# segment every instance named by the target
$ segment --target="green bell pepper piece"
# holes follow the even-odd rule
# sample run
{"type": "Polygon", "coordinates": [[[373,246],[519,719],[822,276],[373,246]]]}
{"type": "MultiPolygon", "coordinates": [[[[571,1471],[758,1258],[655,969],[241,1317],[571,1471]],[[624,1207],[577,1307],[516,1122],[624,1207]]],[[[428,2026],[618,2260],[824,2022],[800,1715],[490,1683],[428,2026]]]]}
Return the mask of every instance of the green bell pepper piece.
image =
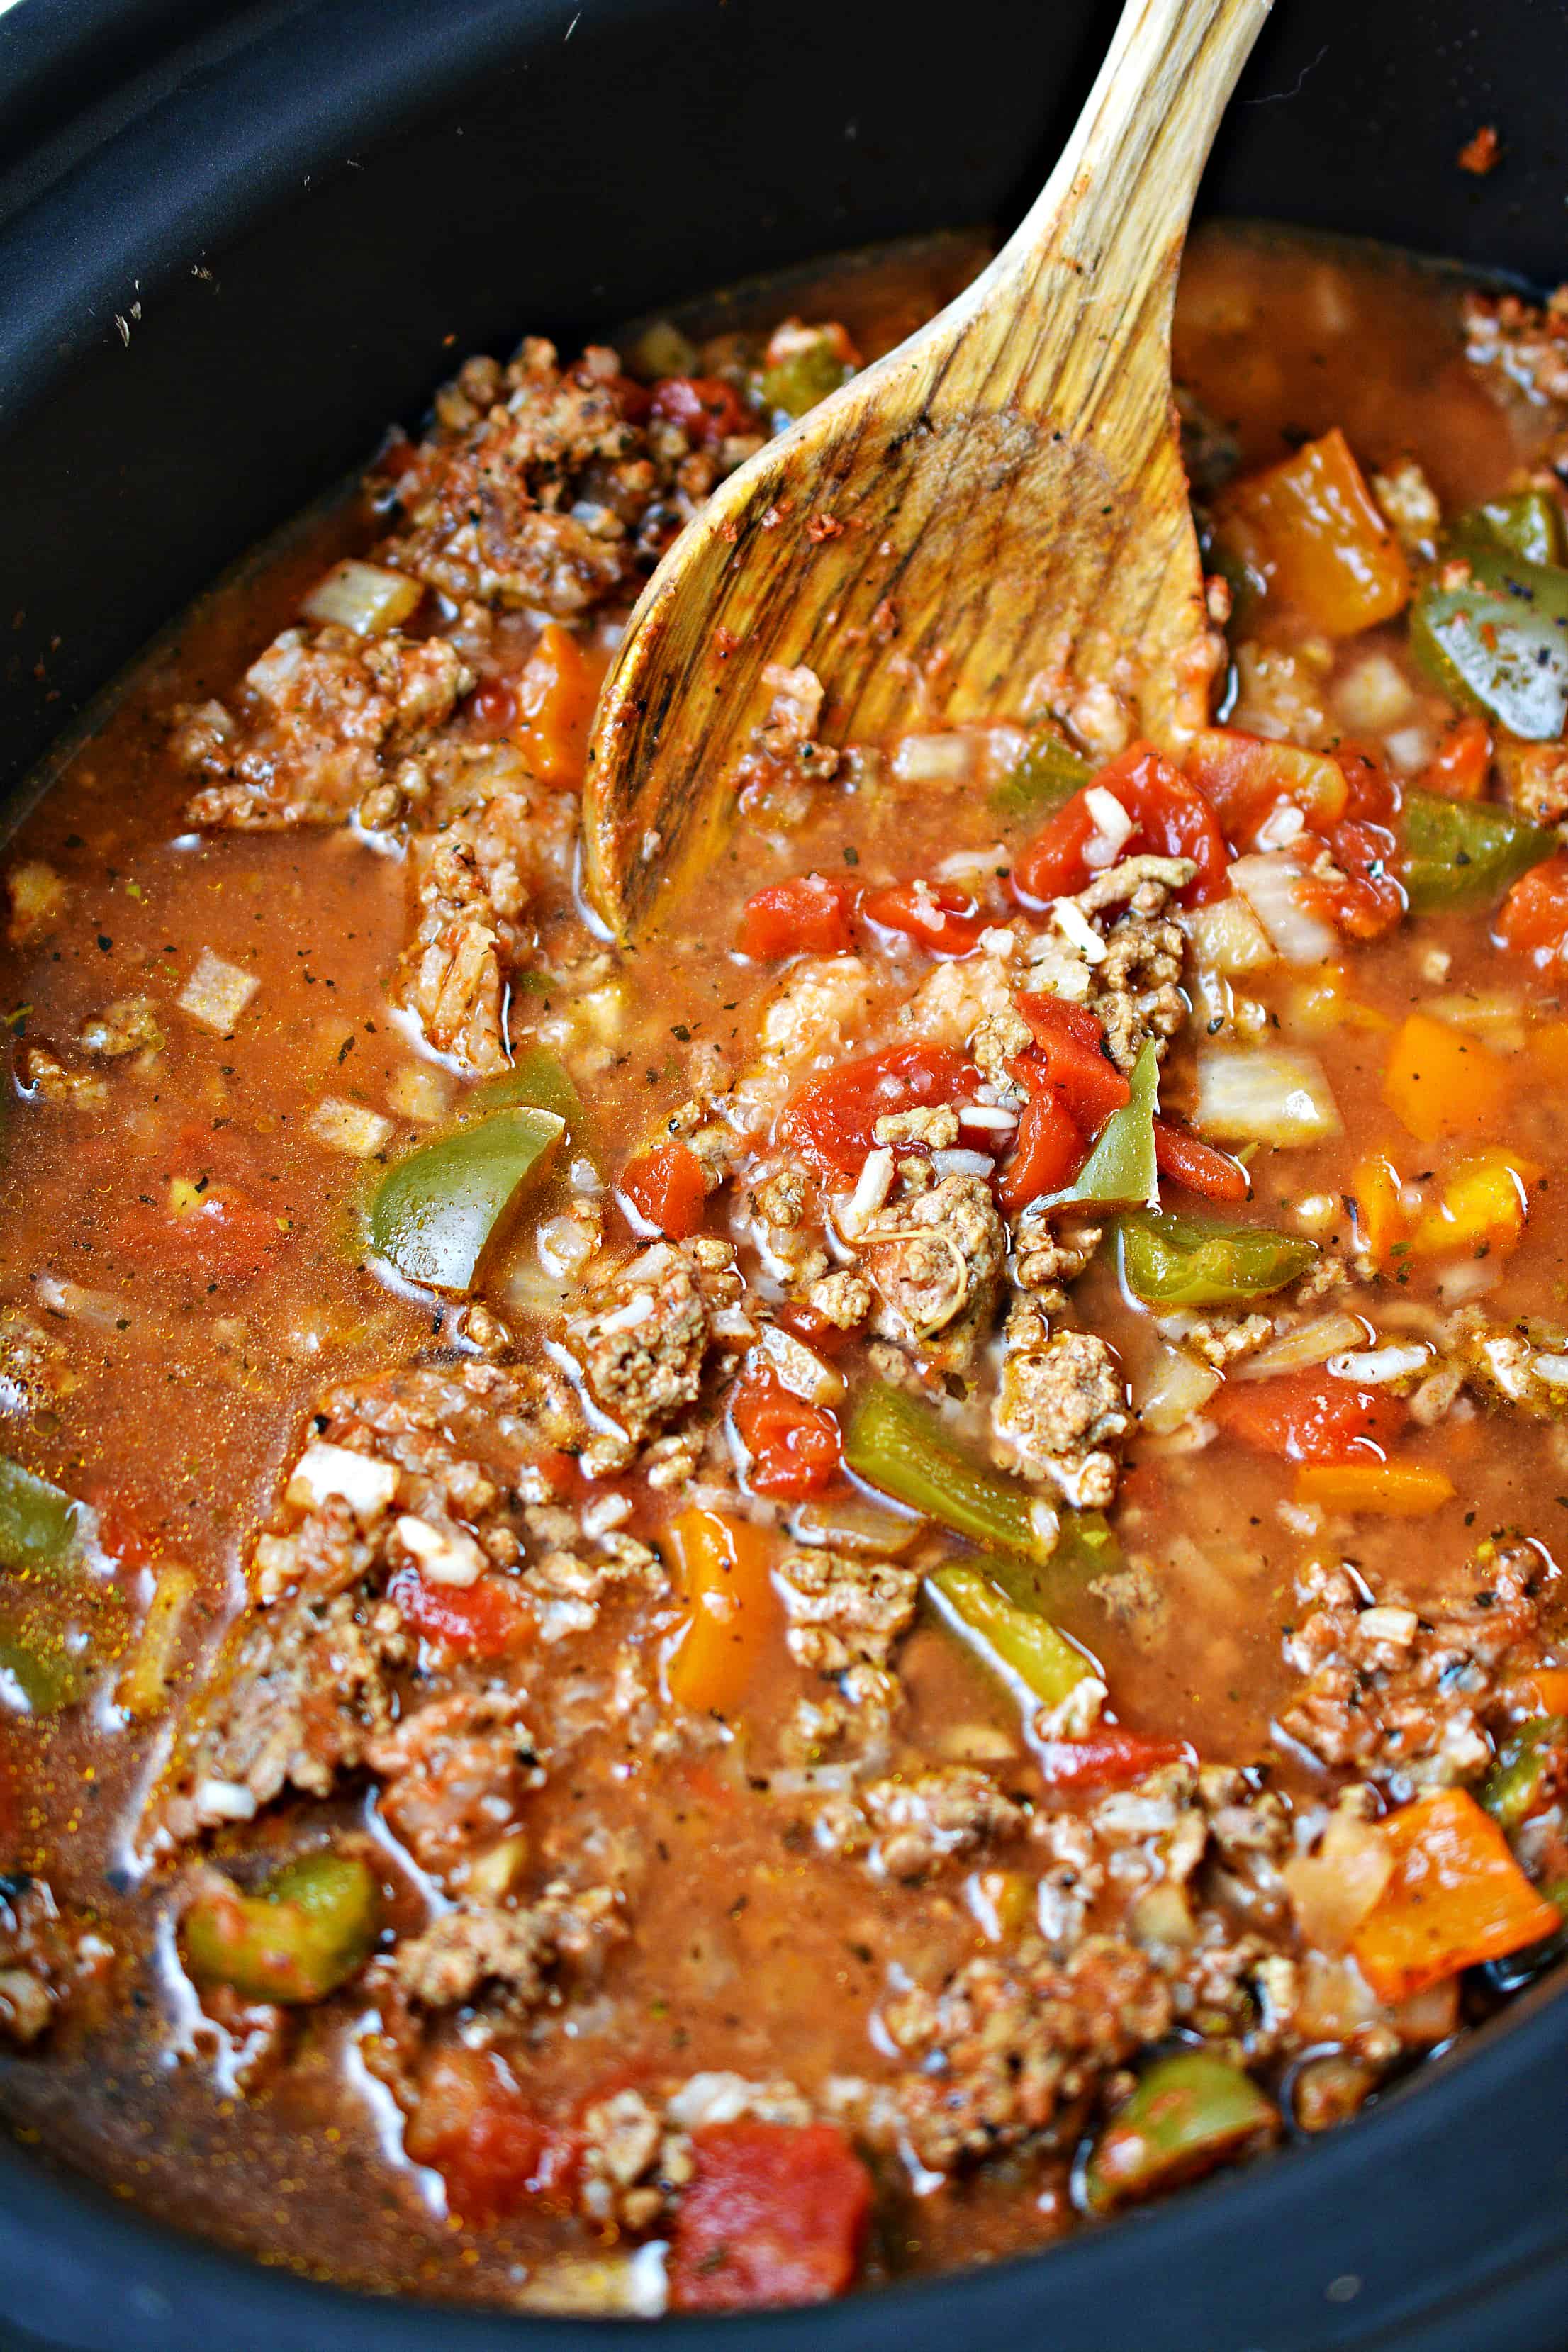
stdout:
{"type": "Polygon", "coordinates": [[[825,330],[809,343],[802,345],[779,362],[763,370],[761,379],[762,402],[767,409],[798,418],[848,381],[857,371],[840,356],[833,333],[825,330]]]}
{"type": "Polygon", "coordinates": [[[1314,1242],[1259,1225],[1193,1218],[1166,1210],[1131,1213],[1117,1221],[1121,1271],[1127,1287],[1144,1304],[1171,1307],[1228,1306],[1268,1296],[1308,1272],[1321,1254],[1314,1242]]]}
{"type": "Polygon", "coordinates": [[[479,1262],[521,1186],[559,1142],[566,1125],[561,1116],[525,1105],[500,1110],[411,1154],[390,1170],[376,1192],[369,1213],[372,1247],[413,1283],[461,1293],[472,1288],[479,1262]]]}
{"type": "Polygon", "coordinates": [[[1152,1040],[1142,1046],[1130,1080],[1130,1100],[1110,1115],[1073,1183],[1037,1204],[1039,1209],[1075,1203],[1110,1208],[1157,1207],[1160,1200],[1152,1121],[1158,1108],[1159,1063],[1152,1040]]]}
{"type": "Polygon", "coordinates": [[[1413,913],[1484,907],[1495,901],[1528,868],[1551,856],[1558,845],[1554,831],[1531,824],[1495,803],[1467,802],[1413,788],[1405,796],[1405,839],[1398,872],[1413,913]]]}
{"type": "Polygon", "coordinates": [[[359,1971],[374,1950],[380,1927],[380,1893],[374,1874],[363,1860],[323,1851],[300,1857],[277,1870],[254,1895],[229,1885],[202,1893],[186,1910],[181,1923],[181,1939],[188,1971],[198,1985],[226,1984],[247,2000],[294,2007],[321,2000],[359,1971]]]}
{"type": "Polygon", "coordinates": [[[991,792],[991,807],[998,817],[1022,822],[1039,819],[1053,813],[1092,780],[1095,769],[1053,731],[1043,729],[1027,746],[1012,772],[991,792]]]}
{"type": "Polygon", "coordinates": [[[938,1570],[925,1580],[943,1614],[994,1671],[1021,1683],[1033,1699],[1048,1709],[1060,1706],[1080,1681],[1093,1673],[1092,1664],[1047,1619],[1011,1598],[977,1569],[953,1563],[938,1570]]]}
{"type": "Polygon", "coordinates": [[[1043,1561],[1051,1557],[1057,1538],[1054,1522],[1044,1534],[1037,1524],[1029,1492],[1016,1481],[975,1458],[953,1440],[934,1409],[905,1391],[875,1381],[860,1393],[844,1439],[845,1461],[867,1483],[983,1547],[1043,1561]]]}
{"type": "Polygon", "coordinates": [[[1184,2050],[1156,2061],[1142,2076],[1130,2097],[1101,2133],[1089,2159],[1084,2184],[1090,2211],[1104,2214],[1122,2203],[1193,2177],[1244,2149],[1249,2142],[1279,2130],[1279,2111],[1255,2082],[1238,2067],[1202,2050],[1184,2050]]]}
{"type": "Polygon", "coordinates": [[[1418,664],[1451,700],[1479,711],[1523,740],[1554,740],[1568,724],[1568,570],[1527,560],[1495,543],[1472,540],[1455,551],[1469,563],[1472,584],[1450,590],[1430,579],[1418,592],[1410,609],[1410,648],[1418,664]]]}
{"type": "Polygon", "coordinates": [[[86,1654],[71,1652],[59,1634],[37,1626],[33,1611],[16,1615],[0,1615],[0,1678],[15,1683],[33,1717],[47,1717],[80,1699],[89,1685],[89,1662],[86,1654]]]}
{"type": "Polygon", "coordinates": [[[468,1098],[468,1108],[482,1114],[504,1108],[526,1106],[553,1114],[564,1122],[570,1150],[588,1158],[599,1174],[603,1173],[602,1154],[594,1119],[564,1065],[546,1048],[533,1047],[523,1054],[510,1071],[477,1088],[468,1098]]]}
{"type": "Polygon", "coordinates": [[[1548,1800],[1555,1774],[1568,1762],[1568,1718],[1560,1716],[1532,1717],[1510,1734],[1503,1741],[1479,1794],[1479,1801],[1507,1833],[1514,1832],[1548,1800]]]}
{"type": "Polygon", "coordinates": [[[1458,553],[1477,542],[1502,547],[1536,564],[1562,565],[1568,555],[1568,541],[1561,503],[1547,490],[1532,488],[1481,503],[1460,514],[1445,543],[1458,553]]]}
{"type": "Polygon", "coordinates": [[[59,1566],[76,1548],[80,1507],[71,1496],[8,1458],[0,1456],[0,1565],[15,1570],[59,1566]]]}

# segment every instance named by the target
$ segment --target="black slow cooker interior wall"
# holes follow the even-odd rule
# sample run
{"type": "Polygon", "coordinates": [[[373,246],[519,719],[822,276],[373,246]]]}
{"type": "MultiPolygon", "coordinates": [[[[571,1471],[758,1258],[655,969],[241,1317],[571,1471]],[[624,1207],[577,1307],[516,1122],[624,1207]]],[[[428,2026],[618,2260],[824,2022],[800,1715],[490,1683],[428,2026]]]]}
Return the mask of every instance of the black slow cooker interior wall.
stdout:
{"type": "MultiPolygon", "coordinates": [[[[1007,217],[1034,183],[1084,91],[1116,11],[1097,0],[276,0],[240,9],[174,0],[25,0],[0,17],[0,603],[12,627],[0,657],[0,784],[25,772],[65,719],[222,562],[353,461],[389,413],[417,414],[447,352],[492,345],[541,320],[569,336],[637,306],[842,243],[946,223],[1007,217]]],[[[1391,237],[1550,278],[1563,257],[1568,7],[1545,0],[1280,0],[1221,140],[1208,202],[1391,237]],[[1501,125],[1506,163],[1484,183],[1456,170],[1456,149],[1484,119],[1501,125]]]]}
{"type": "MultiPolygon", "coordinates": [[[[1030,191],[1090,76],[1116,12],[1099,0],[23,0],[0,16],[0,784],[24,774],[54,731],[218,566],[354,462],[391,413],[415,418],[449,356],[545,323],[564,338],[645,304],[843,243],[1011,213],[1030,191]]],[[[725,2344],[837,2352],[937,2352],[978,2342],[1123,2352],[1563,2352],[1568,2335],[1568,2003],[1546,1988],[1408,2097],[1391,2099],[1327,2145],[1271,2162],[1038,2260],[826,2312],[727,2326],[725,2344]]],[[[1568,273],[1568,4],[1540,0],[1279,0],[1210,173],[1209,204],[1394,238],[1549,281],[1568,273]],[[1456,169],[1458,144],[1489,119],[1501,130],[1505,163],[1480,183],[1456,169]]],[[[0,2145],[0,2345],[178,2352],[221,2341],[232,2352],[449,2352],[601,2346],[621,2330],[437,2315],[336,2295],[195,2246],[0,2145]]],[[[710,2342],[710,2331],[676,2324],[662,2343],[710,2342]]]]}

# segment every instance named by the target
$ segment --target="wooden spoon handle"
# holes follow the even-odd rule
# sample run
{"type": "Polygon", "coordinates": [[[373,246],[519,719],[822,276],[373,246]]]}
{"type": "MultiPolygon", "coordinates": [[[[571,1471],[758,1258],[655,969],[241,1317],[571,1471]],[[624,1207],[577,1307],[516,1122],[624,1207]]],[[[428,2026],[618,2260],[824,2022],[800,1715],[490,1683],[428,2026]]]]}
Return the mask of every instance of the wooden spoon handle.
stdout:
{"type": "Polygon", "coordinates": [[[996,314],[1003,287],[1011,288],[1014,308],[1007,360],[1020,404],[1035,411],[1066,405],[1079,421],[1094,404],[1080,380],[1076,398],[1061,375],[1064,354],[1114,376],[1138,343],[1152,338],[1162,359],[1168,348],[1177,270],[1195,191],[1220,118],[1272,0],[1128,0],[1106,59],[1060,159],[1037,200],[966,299],[996,314]],[[1082,334],[1083,314],[1101,302],[1099,287],[1109,289],[1091,337],[1082,334]]]}

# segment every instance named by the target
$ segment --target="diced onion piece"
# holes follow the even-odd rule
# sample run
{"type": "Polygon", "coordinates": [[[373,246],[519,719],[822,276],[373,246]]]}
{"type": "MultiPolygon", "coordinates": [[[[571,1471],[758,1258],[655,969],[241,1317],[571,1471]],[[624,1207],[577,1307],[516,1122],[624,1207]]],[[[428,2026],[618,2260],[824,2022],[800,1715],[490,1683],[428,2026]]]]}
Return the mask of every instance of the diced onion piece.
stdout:
{"type": "Polygon", "coordinates": [[[835,1205],[838,1227],[847,1239],[857,1240],[886,1201],[894,1178],[894,1154],[886,1147],[879,1147],[868,1153],[852,1194],[839,1197],[835,1205]]]}
{"type": "Polygon", "coordinates": [[[1531,1368],[1533,1376],[1553,1387],[1568,1387],[1568,1353],[1545,1353],[1533,1358],[1531,1368]]]}
{"type": "Polygon", "coordinates": [[[460,1588],[474,1584],[488,1563],[479,1544],[465,1530],[450,1526],[437,1528],[408,1514],[395,1521],[395,1533],[407,1552],[414,1558],[421,1576],[429,1581],[460,1588]]]}
{"type": "Polygon", "coordinates": [[[1331,1089],[1318,1057],[1306,1052],[1279,1047],[1219,1046],[1202,1048],[1196,1055],[1197,1092],[1195,1124],[1203,1135],[1227,1141],[1261,1141],[1283,1147],[1314,1142],[1340,1135],[1343,1127],[1331,1089]]]}
{"type": "Polygon", "coordinates": [[[791,1392],[811,1403],[830,1406],[841,1400],[847,1388],[844,1376],[792,1333],[778,1325],[769,1324],[762,1328],[762,1344],[779,1380],[791,1392]]]}
{"type": "Polygon", "coordinates": [[[1271,939],[1247,898],[1234,893],[1188,911],[1182,919],[1193,944],[1194,958],[1201,970],[1232,977],[1268,966],[1278,960],[1271,939]]]}
{"type": "Polygon", "coordinates": [[[1221,1384],[1221,1373],[1180,1348],[1158,1341],[1142,1375],[1133,1383],[1133,1399],[1140,1423],[1144,1430],[1156,1437],[1171,1434],[1194,1418],[1221,1384]]]}
{"type": "Polygon", "coordinates": [[[1232,1368],[1230,1377],[1240,1380],[1264,1380],[1321,1365],[1343,1351],[1363,1347],[1368,1335],[1366,1325],[1355,1316],[1342,1310],[1298,1326],[1232,1368]]]}
{"type": "Polygon", "coordinates": [[[987,1177],[992,1173],[994,1163],[990,1157],[979,1151],[963,1149],[934,1149],[931,1154],[931,1164],[939,1179],[953,1175],[969,1175],[987,1177]]]}
{"type": "Polygon", "coordinates": [[[924,1519],[851,1489],[802,1501],[791,1514],[789,1525],[793,1539],[805,1545],[881,1557],[896,1557],[907,1551],[927,1527],[924,1519]]]}
{"type": "Polygon", "coordinates": [[[1114,794],[1102,786],[1089,787],[1085,793],[1085,806],[1094,821],[1095,830],[1082,849],[1083,862],[1090,871],[1100,871],[1114,864],[1135,829],[1132,818],[1114,794]]]}
{"type": "Polygon", "coordinates": [[[327,1097],[316,1107],[308,1123],[316,1139],[327,1146],[353,1157],[369,1158],[383,1147],[393,1131],[393,1122],[381,1114],[344,1097],[327,1097]]]}
{"type": "Polygon", "coordinates": [[[1467,1033],[1479,1036],[1497,1050],[1510,1051],[1521,1049],[1525,1041],[1523,992],[1508,989],[1461,990],[1423,1001],[1419,1010],[1467,1033]]]}
{"type": "Polygon", "coordinates": [[[1010,855],[1005,845],[1000,841],[955,853],[931,868],[933,878],[942,881],[961,881],[977,874],[995,874],[998,868],[1005,868],[1010,864],[1010,855]]]}
{"type": "Polygon", "coordinates": [[[1293,802],[1281,799],[1255,831],[1255,845],[1260,851],[1268,852],[1283,849],[1297,839],[1306,827],[1302,810],[1293,802]]]}
{"type": "Polygon", "coordinates": [[[377,636],[397,627],[412,614],[423,593],[423,583],[400,572],[354,558],[339,562],[319,581],[300,606],[304,617],[319,625],[339,625],[363,636],[377,636]]]}
{"type": "Polygon", "coordinates": [[[967,781],[972,772],[975,748],[973,737],[954,730],[938,733],[905,736],[895,747],[890,763],[893,775],[900,782],[918,783],[938,782],[957,783],[967,781]]]}
{"type": "Polygon", "coordinates": [[[1232,887],[1248,901],[1279,955],[1289,961],[1308,964],[1325,962],[1333,957],[1339,946],[1336,932],[1309,910],[1300,896],[1300,869],[1294,858],[1282,852],[1242,856],[1228,868],[1232,887]]]}
{"type": "Polygon", "coordinates": [[[1389,1345],[1375,1349],[1337,1351],[1327,1360],[1327,1368],[1331,1376],[1360,1384],[1383,1385],[1420,1370],[1428,1364],[1431,1351],[1422,1344],[1413,1342],[1389,1345]]]}
{"type": "Polygon", "coordinates": [[[449,1116],[454,1093],[451,1077],[443,1070],[416,1063],[402,1066],[388,1081],[386,1094],[388,1105],[400,1118],[423,1123],[438,1124],[449,1116]]]}
{"type": "Polygon", "coordinates": [[[395,1466],[334,1444],[314,1443],[306,1449],[296,1465],[286,1489],[286,1499],[297,1507],[310,1509],[335,1496],[346,1501],[358,1517],[368,1525],[390,1507],[397,1491],[398,1475],[395,1466]]]}
{"type": "Polygon", "coordinates": [[[1104,961],[1108,952],[1105,941],[1094,929],[1073,898],[1063,897],[1052,901],[1053,919],[1064,937],[1091,965],[1104,961]]]}
{"type": "Polygon", "coordinates": [[[261,985],[258,977],[216,955],[210,949],[204,949],[175,1003],[196,1024],[224,1037],[231,1034],[239,1018],[261,985]]]}

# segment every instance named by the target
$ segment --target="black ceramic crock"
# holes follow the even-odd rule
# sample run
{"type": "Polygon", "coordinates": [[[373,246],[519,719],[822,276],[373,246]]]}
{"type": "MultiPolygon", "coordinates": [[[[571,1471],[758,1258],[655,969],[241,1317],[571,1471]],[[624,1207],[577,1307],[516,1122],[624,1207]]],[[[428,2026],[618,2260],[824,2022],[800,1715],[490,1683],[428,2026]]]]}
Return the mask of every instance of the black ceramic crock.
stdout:
{"type": "MultiPolygon", "coordinates": [[[[144,641],[226,562],[354,463],[394,414],[414,421],[451,356],[545,325],[565,341],[646,306],[825,250],[928,227],[1014,217],[1071,119],[1114,20],[1100,0],[20,0],[0,16],[0,786],[12,806],[38,756],[144,641]]],[[[662,2325],[660,2343],[863,2352],[1563,2352],[1568,2344],[1568,2001],[1547,1984],[1352,2126],[1047,2253],[805,2314],[662,2325]]],[[[1568,5],[1556,0],[1279,0],[1205,184],[1207,206],[1376,236],[1548,284],[1568,271],[1568,5]],[[1458,147],[1486,121],[1501,131],[1504,164],[1480,182],[1455,168],[1458,147]]],[[[114,2352],[577,2352],[645,2323],[531,2319],[356,2297],[223,2254],[6,2145],[0,2145],[0,2346],[114,2352]]]]}

